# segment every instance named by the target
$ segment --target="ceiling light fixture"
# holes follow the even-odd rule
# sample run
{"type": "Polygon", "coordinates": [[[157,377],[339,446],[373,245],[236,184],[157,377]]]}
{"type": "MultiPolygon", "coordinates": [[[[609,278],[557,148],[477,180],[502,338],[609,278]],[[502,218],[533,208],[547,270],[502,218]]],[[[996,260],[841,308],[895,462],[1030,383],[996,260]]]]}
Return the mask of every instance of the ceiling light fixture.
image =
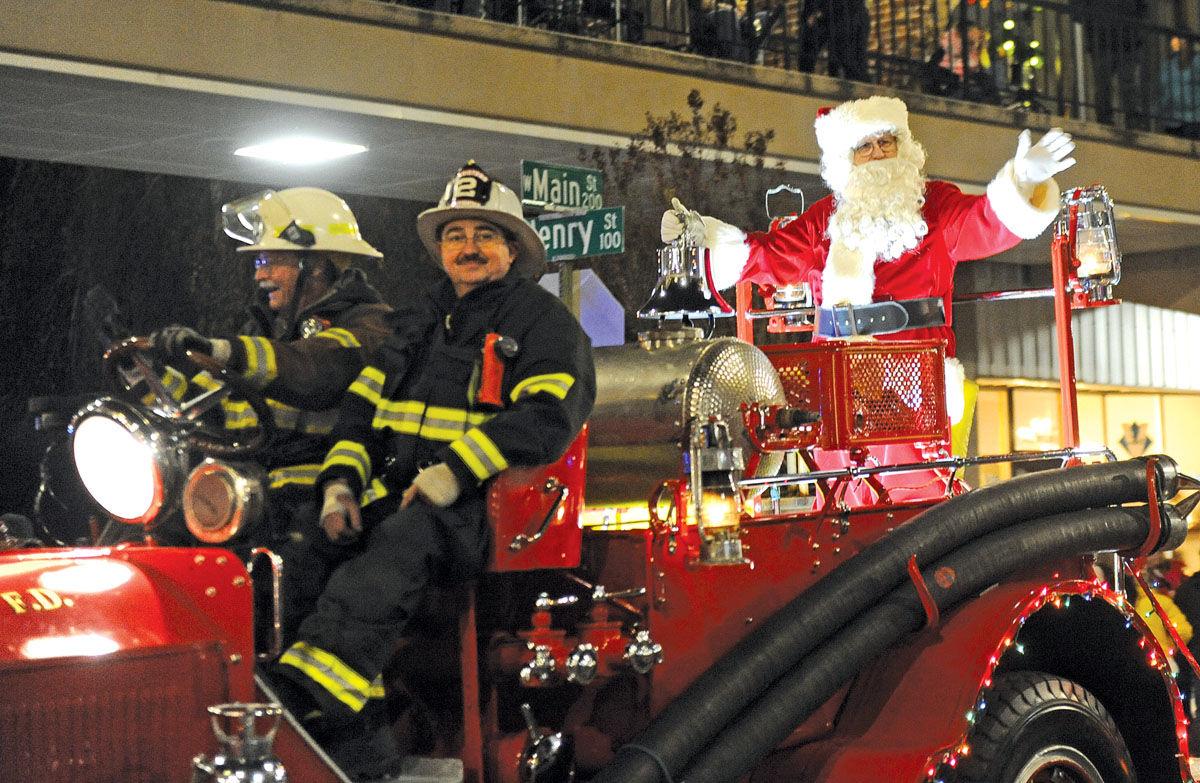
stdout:
{"type": "Polygon", "coordinates": [[[238,156],[257,158],[287,164],[299,165],[320,163],[365,152],[368,148],[362,145],[331,141],[308,137],[288,137],[239,148],[233,153],[238,156]]]}

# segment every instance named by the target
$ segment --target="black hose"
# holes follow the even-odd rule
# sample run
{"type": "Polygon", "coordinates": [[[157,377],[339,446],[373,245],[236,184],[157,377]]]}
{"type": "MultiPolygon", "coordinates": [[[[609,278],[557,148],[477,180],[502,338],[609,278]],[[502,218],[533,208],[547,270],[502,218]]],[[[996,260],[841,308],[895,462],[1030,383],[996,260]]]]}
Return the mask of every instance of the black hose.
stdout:
{"type": "MultiPolygon", "coordinates": [[[[921,629],[925,622],[925,612],[915,588],[910,582],[891,592],[882,602],[861,615],[809,655],[724,730],[690,765],[684,778],[689,783],[712,783],[737,780],[761,761],[804,720],[865,666],[908,634],[921,629]]],[[[1040,563],[1096,551],[1136,547],[1144,541],[1148,528],[1148,507],[1086,510],[1025,522],[966,545],[923,570],[923,577],[938,608],[944,611],[973,596],[1008,575],[1032,563],[1040,563]],[[932,575],[953,572],[955,581],[944,587],[932,575]]],[[[1163,511],[1163,530],[1186,528],[1186,524],[1172,508],[1163,511]]]]}
{"type": "MultiPolygon", "coordinates": [[[[662,779],[663,768],[673,777],[733,719],[826,638],[881,599],[906,578],[907,561],[913,554],[922,568],[960,546],[996,530],[1049,513],[1066,512],[1146,500],[1146,462],[1141,459],[1029,474],[958,496],[930,508],[836,568],[765,621],[700,676],[594,778],[592,783],[653,783],[662,779]]],[[[1174,461],[1161,456],[1158,470],[1160,497],[1169,497],[1176,492],[1178,474],[1174,461]]]]}

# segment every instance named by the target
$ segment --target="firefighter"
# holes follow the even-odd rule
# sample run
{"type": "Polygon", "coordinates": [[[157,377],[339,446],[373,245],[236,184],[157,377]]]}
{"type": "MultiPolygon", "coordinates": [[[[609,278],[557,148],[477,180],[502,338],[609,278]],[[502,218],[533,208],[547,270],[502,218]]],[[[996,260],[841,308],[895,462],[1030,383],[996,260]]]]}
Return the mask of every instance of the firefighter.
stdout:
{"type": "MultiPolygon", "coordinates": [[[[170,364],[185,366],[187,350],[209,354],[267,395],[279,433],[262,459],[268,473],[273,532],[279,534],[295,529],[295,517],[306,502],[312,506],[313,487],[336,415],[336,405],[369,356],[391,332],[387,317],[391,311],[360,269],[350,267],[353,258],[379,260],[383,255],[362,238],[356,219],[347,204],[335,194],[318,188],[303,187],[260,193],[222,207],[225,233],[245,243],[237,252],[254,254],[255,278],[259,299],[240,335],[230,338],[207,338],[188,326],[170,325],[151,334],[151,342],[170,364]]],[[[164,379],[174,395],[180,398],[213,387],[216,382],[205,372],[189,378],[176,370],[168,370],[164,379]]],[[[233,430],[254,427],[258,420],[246,402],[227,400],[223,403],[223,427],[233,430]]],[[[154,533],[171,544],[182,532],[170,523],[154,533]]]]}
{"type": "Polygon", "coordinates": [[[596,390],[590,342],[567,307],[537,284],[546,257],[540,236],[523,219],[519,197],[471,161],[449,183],[438,205],[419,214],[417,229],[424,246],[447,274],[418,307],[396,318],[396,330],[348,390],[318,482],[324,502],[319,522],[327,538],[342,549],[314,611],[301,623],[297,641],[286,650],[271,672],[282,700],[298,715],[309,717],[329,752],[351,776],[366,777],[389,773],[401,756],[384,714],[379,676],[433,580],[463,581],[476,576],[484,565],[490,533],[485,520],[487,482],[510,465],[542,465],[560,457],[590,414],[596,390]]]}

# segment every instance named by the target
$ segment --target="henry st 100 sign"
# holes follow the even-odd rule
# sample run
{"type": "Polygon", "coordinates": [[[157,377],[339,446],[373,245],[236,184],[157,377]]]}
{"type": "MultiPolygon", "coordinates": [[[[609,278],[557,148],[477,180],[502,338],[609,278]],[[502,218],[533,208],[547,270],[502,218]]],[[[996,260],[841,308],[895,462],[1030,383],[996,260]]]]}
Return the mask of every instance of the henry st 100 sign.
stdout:
{"type": "Polygon", "coordinates": [[[591,256],[620,254],[624,252],[624,207],[620,206],[593,210],[584,213],[569,215],[551,215],[534,218],[531,223],[546,245],[548,261],[559,261],[591,256]]]}

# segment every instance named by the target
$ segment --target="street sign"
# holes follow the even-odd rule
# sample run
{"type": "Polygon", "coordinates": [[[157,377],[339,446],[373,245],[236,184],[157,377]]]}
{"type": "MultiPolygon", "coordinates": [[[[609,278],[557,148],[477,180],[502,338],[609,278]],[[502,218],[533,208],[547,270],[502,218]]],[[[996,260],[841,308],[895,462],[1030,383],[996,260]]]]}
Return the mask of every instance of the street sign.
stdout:
{"type": "Polygon", "coordinates": [[[540,207],[549,211],[570,211],[600,209],[603,205],[603,176],[600,170],[522,160],[522,201],[526,206],[540,207]]]}
{"type": "Polygon", "coordinates": [[[535,218],[530,222],[546,244],[548,261],[561,261],[590,256],[609,255],[624,253],[624,206],[592,210],[584,213],[565,215],[548,215],[535,218]]]}

